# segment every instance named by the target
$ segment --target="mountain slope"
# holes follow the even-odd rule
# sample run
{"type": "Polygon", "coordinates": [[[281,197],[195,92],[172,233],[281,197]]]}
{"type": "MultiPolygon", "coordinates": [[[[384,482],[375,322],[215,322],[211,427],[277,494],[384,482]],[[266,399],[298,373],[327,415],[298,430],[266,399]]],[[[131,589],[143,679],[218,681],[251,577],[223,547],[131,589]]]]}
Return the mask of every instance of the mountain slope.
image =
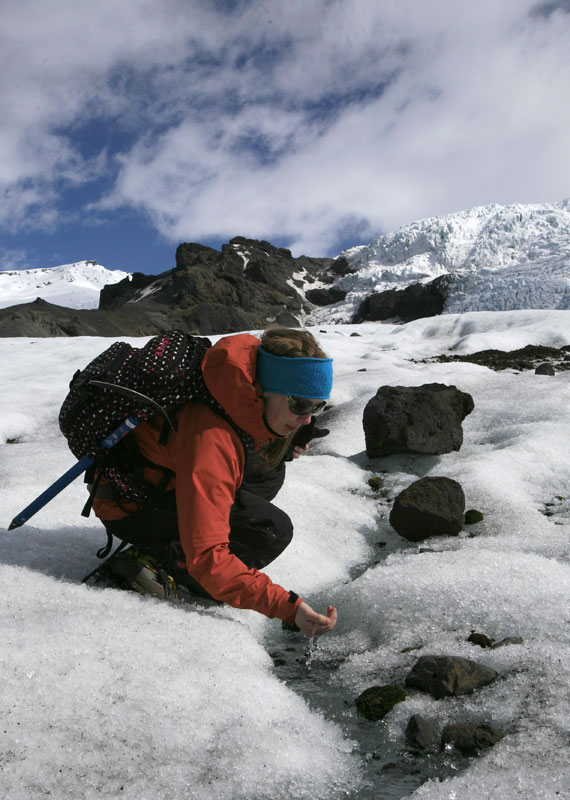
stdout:
{"type": "Polygon", "coordinates": [[[520,308],[568,308],[570,285],[570,199],[555,204],[515,205],[507,206],[491,205],[418,221],[379,237],[368,245],[351,248],[342,254],[356,271],[342,278],[336,285],[349,293],[344,301],[314,314],[315,321],[349,321],[362,300],[370,293],[402,288],[413,282],[425,283],[445,274],[452,275],[444,313],[473,310],[506,310],[520,308]]]}
{"type": "Polygon", "coordinates": [[[52,304],[78,309],[97,309],[99,304],[99,294],[104,285],[116,283],[130,276],[127,272],[119,270],[111,270],[93,261],[81,261],[50,268],[4,271],[0,271],[0,308],[33,302],[38,297],[52,304]]]}

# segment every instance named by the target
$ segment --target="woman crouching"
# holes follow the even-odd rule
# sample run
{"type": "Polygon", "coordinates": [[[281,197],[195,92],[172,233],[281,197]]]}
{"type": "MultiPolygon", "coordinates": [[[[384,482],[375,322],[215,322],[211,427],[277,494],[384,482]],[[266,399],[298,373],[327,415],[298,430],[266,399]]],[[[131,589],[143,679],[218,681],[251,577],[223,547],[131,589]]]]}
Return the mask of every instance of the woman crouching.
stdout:
{"type": "Polygon", "coordinates": [[[205,396],[187,402],[178,413],[176,429],[165,445],[160,442],[160,426],[143,422],[133,433],[145,482],[153,487],[151,499],[142,506],[118,502],[103,480],[94,499],[94,510],[110,534],[134,546],[107,563],[135,588],[150,557],[163,592],[182,589],[240,608],[251,609],[294,625],[310,637],[334,629],[338,612],[331,606],[321,615],[293,591],[282,588],[261,571],[290,544],[294,529],[288,516],[271,503],[286,477],[284,460],[294,447],[295,437],[323,409],[332,389],[332,364],[309,331],[276,328],[265,332],[261,340],[247,333],[223,338],[207,351],[202,364],[205,396]]]}

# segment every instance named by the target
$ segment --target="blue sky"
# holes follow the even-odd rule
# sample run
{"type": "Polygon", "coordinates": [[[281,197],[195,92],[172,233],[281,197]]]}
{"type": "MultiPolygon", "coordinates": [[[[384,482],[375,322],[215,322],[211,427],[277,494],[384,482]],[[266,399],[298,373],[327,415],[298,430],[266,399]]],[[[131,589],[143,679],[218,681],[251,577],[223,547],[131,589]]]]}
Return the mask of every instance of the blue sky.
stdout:
{"type": "Polygon", "coordinates": [[[274,0],[99,0],[97,4],[74,0],[2,0],[0,38],[2,126],[0,130],[0,269],[54,265],[91,258],[107,266],[155,273],[173,266],[176,245],[185,240],[218,246],[236,234],[266,239],[297,254],[329,255],[413,220],[489,203],[557,201],[570,195],[570,161],[567,154],[570,125],[570,2],[562,2],[418,0],[274,0]]]}

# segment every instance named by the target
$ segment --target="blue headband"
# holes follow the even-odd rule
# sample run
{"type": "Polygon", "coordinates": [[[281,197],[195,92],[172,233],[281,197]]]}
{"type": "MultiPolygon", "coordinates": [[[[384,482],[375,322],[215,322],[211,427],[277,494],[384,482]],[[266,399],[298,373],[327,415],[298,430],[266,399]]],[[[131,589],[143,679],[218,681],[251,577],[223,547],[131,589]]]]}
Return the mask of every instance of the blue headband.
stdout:
{"type": "Polygon", "coordinates": [[[329,358],[295,357],[278,356],[271,353],[260,346],[258,350],[256,378],[261,385],[264,391],[311,399],[329,399],[332,388],[333,378],[333,360],[329,358]]]}

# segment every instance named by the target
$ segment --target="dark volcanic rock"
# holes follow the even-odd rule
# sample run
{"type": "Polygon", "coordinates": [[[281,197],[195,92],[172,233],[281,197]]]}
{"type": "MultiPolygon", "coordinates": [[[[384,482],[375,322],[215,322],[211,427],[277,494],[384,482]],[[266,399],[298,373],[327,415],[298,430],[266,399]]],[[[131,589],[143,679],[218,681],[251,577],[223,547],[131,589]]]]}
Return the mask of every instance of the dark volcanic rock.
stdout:
{"type": "Polygon", "coordinates": [[[491,747],[503,738],[503,733],[488,725],[484,724],[458,723],[447,725],[442,732],[441,742],[442,748],[451,744],[464,755],[471,756],[476,755],[482,750],[491,747]]]}
{"type": "Polygon", "coordinates": [[[429,655],[420,657],[406,678],[405,685],[428,693],[436,699],[441,699],[445,697],[467,694],[494,681],[499,676],[495,671],[476,662],[468,659],[458,657],[429,655]]]}
{"type": "Polygon", "coordinates": [[[474,408],[472,396],[453,387],[442,384],[426,384],[418,387],[384,386],[379,388],[375,396],[366,405],[363,417],[367,456],[376,457],[398,453],[443,454],[460,448],[463,440],[462,421],[474,408]]]}
{"type": "Polygon", "coordinates": [[[315,305],[321,306],[325,306],[344,300],[348,292],[335,287],[331,287],[326,289],[322,288],[307,290],[305,294],[308,300],[315,305]]]}
{"type": "Polygon", "coordinates": [[[555,376],[556,372],[552,364],[546,362],[538,365],[535,370],[535,374],[542,375],[555,376]]]}
{"type": "MultiPolygon", "coordinates": [[[[149,335],[176,328],[192,333],[227,333],[241,330],[262,329],[272,322],[289,327],[298,326],[301,312],[310,310],[311,306],[291,283],[294,275],[304,277],[298,283],[317,281],[331,283],[350,270],[344,259],[293,257],[289,250],[273,246],[269,242],[235,237],[219,251],[197,243],[182,243],[176,251],[176,267],[159,275],[134,274],[131,278],[103,288],[100,298],[100,307],[97,311],[68,309],[51,305],[28,304],[0,310],[0,336],[6,336],[149,335]]],[[[335,293],[334,286],[322,291],[335,293]]]]}
{"type": "Polygon", "coordinates": [[[446,477],[424,477],[403,490],[395,499],[389,518],[391,524],[400,535],[410,541],[420,541],[431,536],[446,536],[457,535],[462,529],[464,516],[465,500],[463,491],[459,483],[446,477]]]}
{"type": "Polygon", "coordinates": [[[495,649],[511,645],[522,645],[524,642],[523,638],[518,636],[511,636],[503,638],[499,641],[493,643],[492,647],[495,649]]]}
{"type": "Polygon", "coordinates": [[[77,310],[54,305],[43,301],[0,309],[0,337],[22,336],[43,337],[77,336],[81,335],[102,336],[141,336],[160,332],[175,327],[166,310],[161,314],[141,313],[140,309],[127,306],[116,311],[105,312],[94,310],[77,310]]]}
{"type": "Polygon", "coordinates": [[[415,714],[410,718],[405,731],[405,737],[409,746],[415,749],[422,750],[428,750],[435,749],[439,742],[439,737],[437,731],[437,727],[434,721],[427,719],[419,714],[415,714]]]}
{"type": "Polygon", "coordinates": [[[542,363],[547,363],[559,370],[570,370],[570,362],[568,358],[569,344],[559,348],[537,345],[528,345],[523,348],[511,351],[504,351],[491,349],[463,355],[450,355],[444,354],[428,360],[443,363],[459,361],[479,364],[498,371],[505,369],[525,370],[534,369],[542,363]]]}
{"type": "Polygon", "coordinates": [[[100,293],[99,304],[99,310],[107,310],[120,307],[130,300],[133,296],[133,292],[141,292],[157,280],[155,275],[148,275],[138,272],[134,272],[130,278],[125,278],[118,283],[105,285],[100,293]]]}
{"type": "Polygon", "coordinates": [[[351,267],[347,259],[341,256],[335,259],[329,267],[329,272],[334,275],[343,276],[354,273],[358,269],[351,267]]]}
{"type": "Polygon", "coordinates": [[[162,307],[183,312],[188,325],[202,333],[226,332],[265,327],[270,319],[287,326],[298,326],[298,316],[306,308],[302,297],[290,283],[296,272],[315,278],[325,279],[334,260],[329,258],[293,257],[290,250],[273,246],[270,242],[236,237],[219,250],[196,243],[182,243],[176,250],[176,268],[155,277],[140,290],[135,287],[128,298],[123,290],[120,296],[120,302],[145,306],[162,307]]]}
{"type": "Polygon", "coordinates": [[[469,525],[476,524],[480,522],[484,519],[484,515],[479,511],[475,509],[470,509],[465,512],[464,524],[469,525]]]}
{"type": "Polygon", "coordinates": [[[353,324],[365,321],[379,321],[397,318],[405,322],[441,314],[447,298],[450,281],[450,276],[444,275],[426,284],[414,283],[404,289],[393,289],[371,294],[362,301],[352,320],[353,324]]]}
{"type": "Polygon", "coordinates": [[[359,713],[367,719],[372,720],[377,720],[381,719],[389,713],[395,705],[406,699],[406,692],[401,686],[385,685],[383,686],[374,686],[367,689],[361,693],[355,702],[359,713]]]}
{"type": "Polygon", "coordinates": [[[482,648],[489,648],[493,647],[494,641],[493,639],[485,635],[485,634],[474,631],[473,630],[466,641],[479,646],[482,648]]]}

